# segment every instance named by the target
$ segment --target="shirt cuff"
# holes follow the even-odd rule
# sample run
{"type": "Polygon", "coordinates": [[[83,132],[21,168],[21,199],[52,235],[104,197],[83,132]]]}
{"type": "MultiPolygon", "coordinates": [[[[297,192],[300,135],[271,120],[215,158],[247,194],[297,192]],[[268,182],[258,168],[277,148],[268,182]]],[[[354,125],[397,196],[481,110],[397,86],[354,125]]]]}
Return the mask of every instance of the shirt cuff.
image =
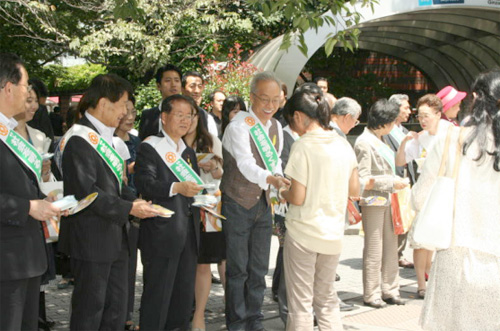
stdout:
{"type": "Polygon", "coordinates": [[[174,185],[178,182],[175,182],[171,184],[169,191],[169,197],[173,197],[173,196],[177,195],[177,193],[173,193],[173,189],[174,185]]]}
{"type": "Polygon", "coordinates": [[[267,177],[273,174],[269,171],[265,170],[266,171],[262,172],[262,176],[259,178],[258,183],[259,187],[264,190],[266,190],[269,188],[269,184],[267,182],[267,177]]]}

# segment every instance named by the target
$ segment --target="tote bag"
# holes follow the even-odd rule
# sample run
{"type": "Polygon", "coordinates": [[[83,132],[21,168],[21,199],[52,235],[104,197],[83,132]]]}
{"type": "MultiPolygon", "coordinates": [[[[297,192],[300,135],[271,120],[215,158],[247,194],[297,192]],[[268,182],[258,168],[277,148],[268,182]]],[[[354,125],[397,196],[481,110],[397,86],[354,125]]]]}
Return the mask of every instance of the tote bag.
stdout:
{"type": "Polygon", "coordinates": [[[430,250],[437,250],[449,248],[451,244],[454,213],[456,180],[461,159],[461,136],[462,130],[460,130],[459,139],[457,143],[456,156],[452,176],[446,177],[445,172],[449,151],[449,145],[452,133],[452,126],[448,131],[438,176],[421,210],[418,215],[413,235],[413,239],[420,247],[430,250]]]}

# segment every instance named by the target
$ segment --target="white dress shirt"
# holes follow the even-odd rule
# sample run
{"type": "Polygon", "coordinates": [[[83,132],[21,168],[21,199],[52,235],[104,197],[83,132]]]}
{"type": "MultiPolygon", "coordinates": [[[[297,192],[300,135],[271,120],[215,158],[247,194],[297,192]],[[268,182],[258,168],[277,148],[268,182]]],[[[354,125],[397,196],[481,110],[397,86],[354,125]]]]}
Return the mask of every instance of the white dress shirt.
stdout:
{"type": "Polygon", "coordinates": [[[0,112],[0,122],[7,126],[8,129],[10,130],[14,130],[15,127],[17,127],[18,123],[14,118],[7,118],[4,114],[0,112]]]}
{"type": "MultiPolygon", "coordinates": [[[[242,121],[236,121],[233,119],[227,127],[224,134],[222,143],[224,148],[229,152],[236,161],[238,168],[244,177],[249,181],[258,185],[264,190],[268,189],[267,177],[273,174],[268,170],[258,166],[251,150],[250,140],[250,136],[247,124],[242,121]]],[[[278,129],[279,146],[277,152],[280,157],[283,147],[283,134],[281,124],[277,121],[278,129]]],[[[261,123],[265,131],[269,136],[269,130],[271,126],[271,120],[268,121],[266,125],[261,122],[250,108],[249,112],[255,119],[261,123]]],[[[274,173],[282,175],[282,170],[281,159],[278,157],[278,162],[274,173]]],[[[240,112],[235,116],[249,116],[244,112],[240,112]]]]}
{"type": "MultiPolygon", "coordinates": [[[[168,144],[172,146],[179,155],[183,155],[182,154],[187,147],[182,138],[178,140],[180,141],[176,144],[174,140],[161,128],[161,131],[165,138],[168,144]]],[[[169,196],[170,197],[177,195],[177,193],[173,193],[173,188],[175,184],[174,182],[170,187],[169,196]]]]}
{"type": "Polygon", "coordinates": [[[110,144],[120,156],[123,160],[127,160],[131,158],[128,148],[125,143],[122,139],[118,137],[114,137],[114,133],[116,128],[107,126],[100,121],[89,113],[86,111],[85,115],[89,120],[96,128],[98,132],[108,144],[110,144]]]}

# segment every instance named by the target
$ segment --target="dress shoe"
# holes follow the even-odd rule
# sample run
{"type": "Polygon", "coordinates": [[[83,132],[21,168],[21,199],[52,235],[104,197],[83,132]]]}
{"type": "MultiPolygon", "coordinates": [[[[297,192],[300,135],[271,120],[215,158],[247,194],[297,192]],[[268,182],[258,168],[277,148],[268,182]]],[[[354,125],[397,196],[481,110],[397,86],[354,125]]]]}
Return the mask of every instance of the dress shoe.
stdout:
{"type": "Polygon", "coordinates": [[[387,304],[381,299],[377,299],[371,302],[368,302],[364,301],[364,305],[367,306],[374,308],[383,308],[387,306],[387,304]]]}
{"type": "Polygon", "coordinates": [[[404,258],[403,258],[399,260],[399,267],[405,268],[409,268],[413,269],[414,268],[414,264],[413,263],[409,261],[404,258]]]}
{"type": "Polygon", "coordinates": [[[339,306],[341,312],[350,311],[357,309],[359,309],[360,308],[354,305],[355,304],[346,303],[341,300],[340,299],[339,306]]]}
{"type": "Polygon", "coordinates": [[[335,281],[340,281],[340,276],[337,274],[336,273],[335,281]]]}
{"type": "Polygon", "coordinates": [[[402,300],[400,296],[396,296],[391,298],[383,299],[387,304],[392,305],[405,305],[406,303],[406,301],[402,300]]]}

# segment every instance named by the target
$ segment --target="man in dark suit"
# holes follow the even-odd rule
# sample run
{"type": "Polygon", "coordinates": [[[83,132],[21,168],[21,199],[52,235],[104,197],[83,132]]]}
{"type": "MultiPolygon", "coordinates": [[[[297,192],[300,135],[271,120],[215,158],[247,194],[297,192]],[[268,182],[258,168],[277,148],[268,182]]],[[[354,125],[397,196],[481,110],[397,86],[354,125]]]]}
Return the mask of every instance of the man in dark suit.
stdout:
{"type": "Polygon", "coordinates": [[[205,88],[205,82],[201,74],[195,71],[189,71],[185,73],[182,79],[182,94],[186,96],[191,97],[194,101],[199,110],[198,112],[200,116],[201,124],[205,126],[210,134],[217,137],[219,136],[219,132],[217,128],[217,125],[213,117],[209,115],[207,111],[201,107],[202,97],[203,92],[205,88]]]}
{"type": "MultiPolygon", "coordinates": [[[[156,73],[156,79],[157,87],[161,94],[163,100],[172,95],[179,94],[181,93],[182,72],[179,68],[171,64],[168,64],[159,68],[156,73]]],[[[139,138],[143,140],[149,136],[156,135],[160,132],[160,111],[159,107],[154,107],[149,109],[145,109],[142,113],[139,125],[139,138]]]]}
{"type": "Polygon", "coordinates": [[[113,147],[113,132],[127,112],[126,105],[131,88],[130,84],[124,79],[112,74],[96,76],[80,102],[82,107],[86,111],[82,118],[61,140],[63,180],[65,194],[81,199],[94,192],[98,193],[97,199],[86,209],[64,220],[61,225],[60,242],[61,250],[71,257],[71,269],[75,279],[75,285],[73,293],[70,326],[70,330],[118,330],[124,328],[127,308],[127,287],[128,253],[127,231],[129,224],[129,214],[140,218],[151,217],[158,213],[147,201],[137,199],[130,189],[122,183],[123,175],[123,162],[115,153],[113,147]],[[101,146],[106,146],[107,153],[101,152],[101,146]]]}
{"type": "Polygon", "coordinates": [[[182,138],[188,131],[193,117],[195,106],[191,98],[179,95],[173,95],[164,100],[161,107],[162,133],[148,139],[138,147],[135,169],[135,186],[144,198],[171,210],[176,213],[169,219],[158,217],[143,220],[140,225],[139,244],[144,271],[144,290],[141,301],[140,324],[141,330],[188,330],[192,309],[199,240],[199,226],[200,218],[199,209],[192,207],[193,197],[202,189],[199,185],[173,172],[174,166],[170,166],[164,160],[179,161],[199,174],[195,152],[184,144],[182,138]]]}
{"type": "MultiPolygon", "coordinates": [[[[390,134],[383,137],[384,140],[389,147],[396,153],[400,145],[399,137],[406,135],[408,131],[402,124],[403,122],[407,122],[411,113],[411,109],[408,96],[404,94],[395,94],[390,97],[389,101],[396,103],[399,106],[400,112],[395,122],[395,126],[393,130],[390,134]],[[400,130],[400,135],[395,134],[396,130],[400,130]]],[[[406,268],[415,268],[412,262],[408,261],[404,258],[403,253],[406,247],[408,233],[398,235],[398,248],[399,266],[406,268]]],[[[415,165],[413,161],[404,166],[400,167],[396,167],[396,176],[404,177],[405,168],[407,170],[408,176],[412,185],[416,182],[415,169],[415,165]]]]}
{"type": "MultiPolygon", "coordinates": [[[[37,330],[40,286],[40,276],[47,270],[47,265],[44,238],[39,221],[47,220],[54,216],[59,217],[60,210],[47,201],[43,200],[44,196],[40,191],[38,184],[38,179],[41,174],[22,161],[21,153],[16,153],[5,140],[1,139],[0,146],[0,309],[0,329],[5,330],[37,330]]],[[[25,103],[31,88],[28,84],[28,75],[21,60],[15,55],[11,54],[0,53],[0,136],[9,137],[9,131],[14,129],[18,123],[12,117],[25,111],[25,103]]]]}

